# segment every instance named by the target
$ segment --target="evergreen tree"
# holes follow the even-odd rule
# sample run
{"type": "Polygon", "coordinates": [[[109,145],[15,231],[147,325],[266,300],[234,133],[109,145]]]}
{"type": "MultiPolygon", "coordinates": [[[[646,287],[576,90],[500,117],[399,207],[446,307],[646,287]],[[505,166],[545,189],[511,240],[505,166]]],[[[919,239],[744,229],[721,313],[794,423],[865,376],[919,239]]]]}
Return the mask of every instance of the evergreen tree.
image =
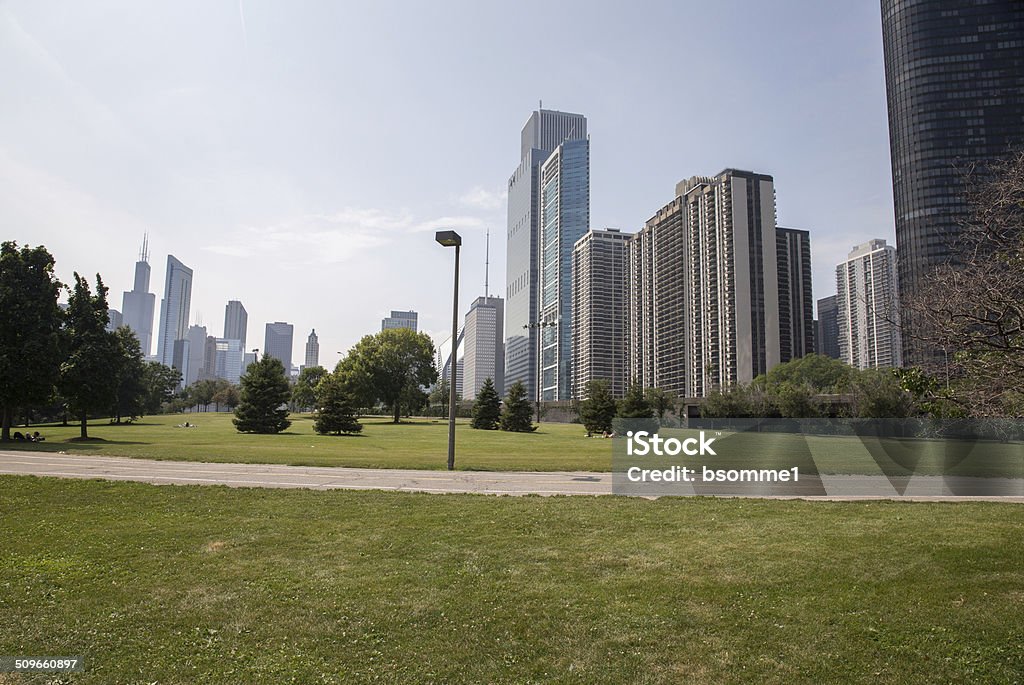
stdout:
{"type": "Polygon", "coordinates": [[[521,381],[517,381],[509,389],[500,421],[500,430],[518,432],[531,432],[537,429],[532,423],[532,409],[531,404],[526,395],[526,390],[521,381]]]}
{"type": "Polygon", "coordinates": [[[473,415],[471,425],[473,429],[493,430],[497,429],[501,420],[501,413],[500,400],[492,380],[489,376],[485,381],[478,394],[473,407],[473,415]]]}
{"type": "Polygon", "coordinates": [[[245,373],[241,378],[241,400],[235,411],[233,422],[239,432],[258,433],[279,433],[290,426],[286,404],[290,396],[290,389],[282,361],[265,354],[262,359],[249,365],[245,373]]]}
{"type": "Polygon", "coordinates": [[[616,403],[609,390],[608,382],[604,380],[595,380],[588,383],[588,397],[581,403],[580,416],[582,422],[588,433],[603,433],[612,431],[612,423],[616,413],[616,403]]]}
{"type": "Polygon", "coordinates": [[[90,292],[88,281],[75,273],[75,285],[69,299],[64,332],[68,355],[61,367],[60,392],[67,399],[70,412],[79,418],[81,427],[81,439],[88,439],[87,418],[90,413],[109,411],[115,403],[122,356],[116,336],[106,330],[109,318],[106,296],[107,290],[97,273],[96,295],[90,292]]]}
{"type": "Polygon", "coordinates": [[[353,395],[346,389],[343,379],[335,374],[326,374],[317,385],[315,389],[315,399],[317,407],[315,413],[314,430],[320,434],[339,434],[343,433],[352,434],[361,432],[362,426],[356,417],[356,409],[353,395]]]}
{"type": "Polygon", "coordinates": [[[618,417],[628,419],[645,419],[652,418],[654,415],[650,402],[645,396],[642,388],[637,384],[633,382],[619,404],[618,411],[618,417]]]}

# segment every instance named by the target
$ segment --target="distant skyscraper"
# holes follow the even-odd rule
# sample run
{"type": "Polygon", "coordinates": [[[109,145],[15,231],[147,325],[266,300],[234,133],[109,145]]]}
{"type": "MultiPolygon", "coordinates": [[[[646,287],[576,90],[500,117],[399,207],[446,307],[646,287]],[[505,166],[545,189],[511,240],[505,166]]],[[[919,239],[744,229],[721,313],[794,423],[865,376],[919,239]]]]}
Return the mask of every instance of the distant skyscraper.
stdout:
{"type": "Polygon", "coordinates": [[[123,293],[122,304],[123,323],[131,328],[139,340],[143,355],[147,357],[152,354],[152,344],[153,322],[155,307],[155,295],[149,292],[151,270],[148,260],[148,238],[144,238],[139,260],[136,262],[133,289],[123,293]]]}
{"type": "MultiPolygon", "coordinates": [[[[174,366],[176,342],[185,340],[188,328],[193,271],[173,256],[168,254],[165,282],[164,297],[161,302],[160,320],[157,357],[158,361],[168,366],[174,366]]],[[[175,366],[184,373],[183,366],[175,366]]],[[[179,360],[186,358],[179,354],[179,360]]]]}
{"type": "Polygon", "coordinates": [[[314,367],[319,365],[319,350],[318,337],[313,328],[307,339],[307,342],[305,348],[305,362],[304,366],[307,368],[314,367]]]}
{"type": "Polygon", "coordinates": [[[225,311],[224,334],[223,338],[229,340],[239,340],[242,350],[245,350],[247,327],[247,313],[241,302],[236,300],[231,300],[226,304],[225,311]]]}
{"type": "Polygon", "coordinates": [[[214,373],[216,377],[224,379],[234,384],[238,384],[243,368],[243,349],[239,340],[218,338],[214,341],[214,373]]]}
{"type": "Polygon", "coordinates": [[[188,386],[206,377],[206,352],[207,330],[204,326],[194,325],[189,327],[186,337],[189,345],[187,368],[183,371],[185,385],[188,386]]]}
{"type": "Polygon", "coordinates": [[[415,332],[418,330],[418,314],[414,311],[405,311],[391,310],[391,317],[386,317],[382,319],[381,330],[401,328],[408,328],[415,332]]]}
{"type": "Polygon", "coordinates": [[[293,336],[293,325],[285,322],[266,323],[264,350],[265,354],[278,359],[284,364],[285,373],[290,375],[292,362],[293,336]]]}
{"type": "Polygon", "coordinates": [[[106,327],[108,331],[115,331],[123,325],[123,316],[121,312],[115,309],[108,309],[108,323],[106,327]]]}
{"type": "Polygon", "coordinates": [[[481,296],[475,299],[465,319],[463,345],[464,345],[463,365],[465,373],[463,381],[464,399],[469,400],[474,399],[487,378],[491,378],[499,395],[504,394],[504,302],[502,298],[481,296]]]}
{"type": "Polygon", "coordinates": [[[911,295],[918,290],[920,281],[938,264],[957,258],[950,248],[968,214],[962,175],[971,167],[979,178],[985,177],[987,162],[1024,143],[1024,3],[1019,0],[881,0],[882,24],[894,198],[898,276],[901,292],[911,295]]]}
{"type": "Polygon", "coordinates": [[[557,325],[541,328],[541,397],[545,400],[568,400],[571,396],[572,360],[572,248],[589,231],[589,140],[572,140],[558,146],[541,168],[539,280],[540,319],[557,325]]]}
{"type": "MultiPolygon", "coordinates": [[[[529,326],[539,321],[539,266],[541,167],[560,144],[569,141],[584,141],[587,137],[587,119],[582,115],[542,109],[533,112],[521,133],[521,156],[520,163],[508,182],[508,208],[506,269],[505,368],[505,387],[520,380],[527,388],[531,398],[536,397],[537,387],[536,360],[539,328],[529,326]]],[[[565,259],[568,264],[572,242],[566,248],[565,259]]]]}
{"type": "Polygon", "coordinates": [[[897,306],[896,250],[884,240],[876,239],[855,247],[849,254],[847,260],[836,267],[837,299],[840,358],[852,366],[862,369],[878,367],[898,367],[902,365],[902,346],[897,306]]]}
{"type": "Polygon", "coordinates": [[[818,313],[816,342],[816,353],[836,359],[840,359],[838,313],[837,295],[832,295],[818,300],[817,307],[818,313]]]}
{"type": "Polygon", "coordinates": [[[813,311],[811,256],[809,231],[799,229],[776,227],[779,286],[780,338],[780,361],[784,363],[814,352],[815,329],[813,311]]]}
{"type": "Polygon", "coordinates": [[[631,380],[628,369],[628,351],[630,322],[628,316],[628,246],[632,236],[613,229],[592,229],[575,244],[573,252],[572,275],[572,398],[587,399],[589,382],[597,380],[606,380],[613,397],[623,397],[631,380]]]}

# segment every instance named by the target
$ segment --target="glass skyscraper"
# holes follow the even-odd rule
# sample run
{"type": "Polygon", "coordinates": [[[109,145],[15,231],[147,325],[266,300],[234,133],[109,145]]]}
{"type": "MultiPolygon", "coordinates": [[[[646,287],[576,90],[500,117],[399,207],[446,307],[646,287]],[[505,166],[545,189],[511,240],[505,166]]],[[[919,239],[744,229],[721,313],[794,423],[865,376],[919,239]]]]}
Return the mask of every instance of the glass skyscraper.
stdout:
{"type": "Polygon", "coordinates": [[[158,361],[167,366],[173,366],[184,373],[188,351],[186,338],[188,329],[193,271],[172,255],[168,255],[165,282],[164,297],[161,302],[158,348],[158,361]]]}
{"type": "Polygon", "coordinates": [[[964,191],[964,175],[970,168],[984,177],[986,161],[1008,154],[1012,147],[1024,144],[1024,1],[1015,0],[882,0],[881,7],[894,196],[899,286],[902,294],[913,294],[934,266],[957,258],[952,245],[968,212],[964,191]]]}
{"type": "MultiPolygon", "coordinates": [[[[521,162],[508,182],[508,206],[505,317],[505,388],[519,380],[525,385],[531,398],[537,397],[536,357],[538,348],[539,296],[539,274],[541,167],[562,143],[569,141],[585,141],[587,137],[587,121],[583,115],[541,109],[532,113],[521,133],[521,162]]],[[[571,264],[571,242],[565,253],[566,265],[571,264]]]]}

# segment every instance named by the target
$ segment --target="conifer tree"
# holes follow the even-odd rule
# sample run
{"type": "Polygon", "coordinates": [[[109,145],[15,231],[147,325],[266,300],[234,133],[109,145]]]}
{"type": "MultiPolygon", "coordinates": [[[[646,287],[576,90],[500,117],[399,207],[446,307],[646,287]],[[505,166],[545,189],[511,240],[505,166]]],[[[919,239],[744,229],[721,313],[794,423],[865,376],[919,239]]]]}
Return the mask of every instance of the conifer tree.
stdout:
{"type": "Polygon", "coordinates": [[[537,429],[532,423],[532,409],[530,401],[526,398],[526,390],[521,381],[517,381],[509,389],[501,416],[500,425],[501,430],[517,432],[531,432],[537,429]]]}
{"type": "Polygon", "coordinates": [[[347,391],[343,379],[336,374],[327,374],[320,381],[314,389],[316,404],[314,430],[320,434],[352,434],[361,432],[362,426],[356,416],[356,409],[353,395],[347,391]]]}
{"type": "Polygon", "coordinates": [[[494,386],[492,378],[488,377],[481,388],[474,403],[471,427],[475,429],[496,430],[499,426],[501,415],[500,399],[494,386]]]}
{"type": "Polygon", "coordinates": [[[287,403],[290,396],[290,390],[282,361],[265,354],[262,359],[250,365],[241,379],[241,400],[235,411],[233,422],[239,432],[258,433],[278,433],[289,427],[287,403]]]}
{"type": "Polygon", "coordinates": [[[588,398],[581,403],[580,416],[582,422],[588,433],[603,433],[612,431],[612,423],[617,411],[616,403],[609,390],[607,381],[601,380],[595,380],[588,383],[588,398]]]}

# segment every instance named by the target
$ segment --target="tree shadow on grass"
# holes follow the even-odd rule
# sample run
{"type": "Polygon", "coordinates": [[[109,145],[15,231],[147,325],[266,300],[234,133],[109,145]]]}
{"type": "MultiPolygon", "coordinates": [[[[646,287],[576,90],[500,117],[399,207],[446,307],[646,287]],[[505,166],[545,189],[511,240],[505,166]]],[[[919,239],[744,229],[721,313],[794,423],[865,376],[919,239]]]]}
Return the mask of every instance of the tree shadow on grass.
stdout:
{"type": "Polygon", "coordinates": [[[30,452],[55,453],[63,451],[94,451],[108,445],[149,445],[154,444],[149,442],[135,441],[108,440],[100,438],[89,438],[85,440],[78,438],[71,438],[66,440],[46,441],[39,443],[32,442],[26,443],[18,441],[0,442],[0,449],[30,452]]]}

